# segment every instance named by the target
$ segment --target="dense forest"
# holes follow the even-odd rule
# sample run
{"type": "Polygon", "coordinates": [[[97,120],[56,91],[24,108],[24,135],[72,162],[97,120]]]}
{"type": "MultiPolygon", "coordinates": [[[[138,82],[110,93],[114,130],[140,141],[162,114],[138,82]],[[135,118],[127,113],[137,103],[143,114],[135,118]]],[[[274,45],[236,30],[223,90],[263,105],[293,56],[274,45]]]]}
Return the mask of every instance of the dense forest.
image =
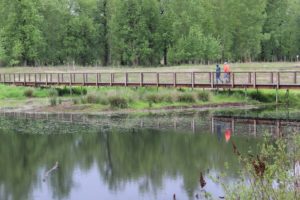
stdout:
{"type": "Polygon", "coordinates": [[[261,61],[272,61],[295,60],[300,51],[300,0],[181,0],[0,0],[0,65],[5,66],[28,65],[61,65],[73,63],[80,65],[157,65],[162,64],[169,65],[187,63],[206,63],[227,60],[232,62],[261,61]]]}

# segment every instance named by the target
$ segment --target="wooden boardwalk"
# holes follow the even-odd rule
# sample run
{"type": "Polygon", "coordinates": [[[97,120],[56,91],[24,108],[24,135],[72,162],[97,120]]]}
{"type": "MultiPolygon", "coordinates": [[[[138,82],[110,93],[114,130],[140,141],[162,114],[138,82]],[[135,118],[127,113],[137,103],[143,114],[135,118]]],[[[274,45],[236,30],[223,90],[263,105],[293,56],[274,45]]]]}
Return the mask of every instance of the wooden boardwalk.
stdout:
{"type": "Polygon", "coordinates": [[[121,86],[147,87],[145,86],[162,87],[179,87],[202,88],[244,88],[267,89],[300,89],[300,71],[290,71],[272,72],[268,71],[246,72],[243,71],[239,72],[231,72],[230,77],[226,83],[223,72],[221,75],[224,83],[216,82],[216,72],[126,72],[122,73],[118,72],[114,73],[100,73],[92,72],[86,73],[82,72],[54,73],[4,73],[0,74],[0,83],[19,86],[32,86],[36,87],[43,86],[121,86]]]}

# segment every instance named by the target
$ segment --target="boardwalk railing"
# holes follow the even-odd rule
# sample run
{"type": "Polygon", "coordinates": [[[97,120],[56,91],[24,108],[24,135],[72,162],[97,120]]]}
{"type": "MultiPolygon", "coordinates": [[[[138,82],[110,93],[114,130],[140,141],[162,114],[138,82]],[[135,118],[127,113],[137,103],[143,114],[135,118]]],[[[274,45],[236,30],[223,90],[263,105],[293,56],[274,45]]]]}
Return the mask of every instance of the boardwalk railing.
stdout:
{"type": "Polygon", "coordinates": [[[50,86],[54,85],[77,86],[136,86],[177,87],[206,88],[256,88],[279,89],[300,89],[300,71],[265,72],[263,70],[258,72],[231,72],[228,77],[228,79],[225,78],[225,74],[221,73],[221,81],[217,81],[215,72],[128,72],[122,73],[118,72],[112,73],[94,73],[96,72],[84,73],[73,72],[67,73],[4,73],[0,74],[0,83],[5,84],[11,84],[19,86],[50,86]]]}

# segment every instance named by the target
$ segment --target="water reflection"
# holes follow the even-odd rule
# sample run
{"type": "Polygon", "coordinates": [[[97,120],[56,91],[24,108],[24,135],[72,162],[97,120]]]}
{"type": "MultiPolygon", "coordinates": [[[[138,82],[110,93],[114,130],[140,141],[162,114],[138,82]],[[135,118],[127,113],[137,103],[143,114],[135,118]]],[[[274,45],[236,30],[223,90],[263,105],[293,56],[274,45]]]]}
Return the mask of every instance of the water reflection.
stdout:
{"type": "MultiPolygon", "coordinates": [[[[142,116],[121,115],[108,117],[100,116],[59,115],[59,119],[54,115],[24,115],[16,113],[0,115],[0,199],[90,199],[172,199],[174,192],[178,199],[194,199],[196,194],[200,192],[199,179],[200,172],[203,172],[205,177],[209,175],[217,175],[225,170],[224,163],[229,163],[230,167],[227,172],[230,177],[229,182],[234,180],[238,173],[238,162],[232,151],[231,144],[225,141],[234,140],[240,151],[246,153],[249,147],[255,147],[261,138],[240,132],[245,125],[214,117],[208,112],[200,112],[196,113],[172,114],[142,116]],[[43,179],[45,174],[57,161],[60,167],[51,173],[44,183],[43,179]]],[[[222,195],[222,188],[206,178],[207,184],[206,188],[217,196],[222,195]]]]}

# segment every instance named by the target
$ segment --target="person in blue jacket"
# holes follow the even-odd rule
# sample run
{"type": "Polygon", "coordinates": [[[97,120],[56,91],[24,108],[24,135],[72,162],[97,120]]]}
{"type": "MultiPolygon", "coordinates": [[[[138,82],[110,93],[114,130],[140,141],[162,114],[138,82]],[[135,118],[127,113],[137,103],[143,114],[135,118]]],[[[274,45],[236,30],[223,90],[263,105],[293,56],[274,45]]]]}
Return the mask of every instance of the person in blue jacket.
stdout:
{"type": "Polygon", "coordinates": [[[216,82],[218,85],[219,80],[222,84],[223,82],[223,80],[221,80],[221,69],[218,63],[216,66],[216,82]]]}

